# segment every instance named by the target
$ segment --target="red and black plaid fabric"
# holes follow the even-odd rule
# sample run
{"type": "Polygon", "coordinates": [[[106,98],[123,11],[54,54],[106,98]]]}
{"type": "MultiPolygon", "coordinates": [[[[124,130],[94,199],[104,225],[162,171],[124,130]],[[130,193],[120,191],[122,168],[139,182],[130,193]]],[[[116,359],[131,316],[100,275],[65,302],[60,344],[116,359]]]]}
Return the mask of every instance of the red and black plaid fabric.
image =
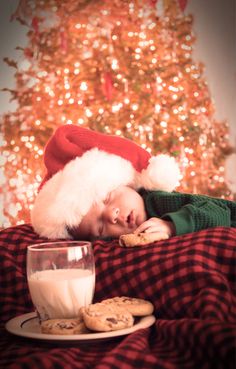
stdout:
{"type": "Polygon", "coordinates": [[[5,369],[117,369],[143,368],[148,369],[236,369],[236,229],[219,227],[170,239],[139,248],[127,249],[119,247],[117,239],[111,242],[97,241],[93,243],[96,263],[96,279],[95,302],[105,298],[121,295],[133,296],[147,299],[153,302],[157,320],[152,327],[137,331],[127,336],[105,341],[56,343],[23,338],[12,335],[4,329],[5,322],[18,315],[33,311],[26,281],[26,249],[29,244],[45,241],[34,233],[29,224],[3,230],[0,234],[0,291],[1,305],[0,368],[5,369]]]}

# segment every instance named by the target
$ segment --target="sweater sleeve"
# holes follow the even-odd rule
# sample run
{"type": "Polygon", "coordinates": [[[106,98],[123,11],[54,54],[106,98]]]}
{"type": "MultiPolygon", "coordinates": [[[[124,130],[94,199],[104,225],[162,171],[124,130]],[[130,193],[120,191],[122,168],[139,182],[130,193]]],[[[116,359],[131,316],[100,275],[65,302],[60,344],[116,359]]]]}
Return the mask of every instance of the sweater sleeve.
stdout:
{"type": "Polygon", "coordinates": [[[178,210],[173,212],[165,213],[161,218],[165,220],[169,220],[173,222],[175,226],[176,231],[176,235],[179,235],[193,232],[208,228],[219,226],[231,227],[231,218],[230,209],[225,205],[221,203],[217,204],[214,202],[207,200],[203,200],[193,204],[189,204],[185,205],[178,210]]]}

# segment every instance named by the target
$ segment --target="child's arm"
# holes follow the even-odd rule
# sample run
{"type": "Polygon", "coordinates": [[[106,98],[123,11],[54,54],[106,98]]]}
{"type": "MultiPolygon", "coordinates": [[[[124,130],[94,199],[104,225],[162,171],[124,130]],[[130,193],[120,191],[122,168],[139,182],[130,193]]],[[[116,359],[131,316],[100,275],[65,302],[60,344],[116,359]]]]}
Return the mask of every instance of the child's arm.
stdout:
{"type": "Polygon", "coordinates": [[[141,224],[135,231],[136,234],[143,232],[147,233],[158,232],[165,232],[169,237],[198,231],[204,229],[220,226],[231,227],[231,212],[229,207],[225,204],[221,203],[217,203],[208,199],[201,200],[197,197],[195,202],[184,205],[179,210],[163,214],[161,218],[153,217],[141,224]]]}
{"type": "Polygon", "coordinates": [[[231,227],[231,214],[230,210],[226,205],[221,203],[217,204],[217,203],[208,199],[209,200],[204,200],[191,204],[187,204],[177,211],[168,213],[162,216],[163,220],[172,221],[175,225],[176,235],[179,235],[194,232],[205,229],[220,226],[231,227]]]}
{"type": "Polygon", "coordinates": [[[147,212],[150,218],[136,229],[135,233],[143,232],[147,233],[159,231],[160,232],[164,231],[170,235],[180,235],[218,226],[231,227],[236,227],[236,203],[234,202],[222,199],[214,198],[205,195],[185,194],[176,192],[170,193],[163,191],[145,191],[147,192],[142,192],[147,212]]]}

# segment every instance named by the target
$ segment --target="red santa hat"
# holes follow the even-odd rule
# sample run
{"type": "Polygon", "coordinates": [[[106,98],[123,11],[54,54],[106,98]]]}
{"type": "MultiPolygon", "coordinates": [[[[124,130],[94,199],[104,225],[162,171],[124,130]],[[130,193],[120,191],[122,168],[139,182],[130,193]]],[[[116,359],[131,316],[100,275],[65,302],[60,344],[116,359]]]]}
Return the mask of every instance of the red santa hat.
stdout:
{"type": "Polygon", "coordinates": [[[83,217],[89,210],[93,203],[105,199],[108,193],[121,185],[127,185],[137,189],[142,187],[148,190],[157,190],[172,191],[178,184],[180,173],[174,158],[163,154],[153,157],[144,149],[128,139],[116,136],[108,135],[75,125],[70,124],[58,128],[47,143],[44,154],[44,160],[47,172],[41,186],[31,213],[31,219],[33,227],[38,234],[52,239],[61,238],[71,238],[67,229],[79,225],[83,217]]]}

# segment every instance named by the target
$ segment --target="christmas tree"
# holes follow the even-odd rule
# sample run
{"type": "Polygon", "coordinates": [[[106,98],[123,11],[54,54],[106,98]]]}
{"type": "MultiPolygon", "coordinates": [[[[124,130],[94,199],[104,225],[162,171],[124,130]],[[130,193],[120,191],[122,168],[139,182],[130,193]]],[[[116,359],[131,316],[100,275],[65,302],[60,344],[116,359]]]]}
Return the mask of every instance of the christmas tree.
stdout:
{"type": "Polygon", "coordinates": [[[16,112],[3,115],[2,130],[4,141],[2,164],[6,181],[2,191],[5,213],[4,226],[13,225],[29,221],[29,212],[43,176],[43,149],[48,138],[59,125],[73,123],[111,134],[124,136],[133,140],[154,154],[162,152],[175,156],[180,166],[183,176],[179,190],[229,198],[230,194],[224,180],[224,164],[226,156],[230,151],[228,139],[228,127],[226,122],[217,122],[214,117],[214,107],[204,75],[204,65],[193,60],[193,49],[195,42],[193,31],[193,17],[184,13],[186,1],[176,0],[112,0],[21,0],[17,9],[12,18],[28,28],[28,46],[23,48],[19,46],[25,61],[24,65],[19,66],[16,61],[5,58],[10,67],[15,68],[16,89],[12,90],[5,89],[18,104],[16,112]]]}

